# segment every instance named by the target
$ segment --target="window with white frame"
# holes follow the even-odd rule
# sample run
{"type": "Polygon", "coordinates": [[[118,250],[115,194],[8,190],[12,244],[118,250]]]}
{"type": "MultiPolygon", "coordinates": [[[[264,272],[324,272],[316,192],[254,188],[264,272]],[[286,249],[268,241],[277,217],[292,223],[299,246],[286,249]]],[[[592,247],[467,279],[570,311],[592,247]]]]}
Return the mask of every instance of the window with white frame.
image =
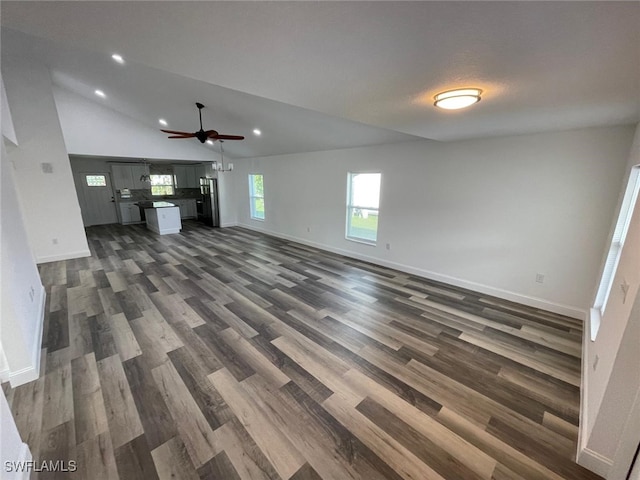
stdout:
{"type": "Polygon", "coordinates": [[[88,174],[84,176],[88,187],[103,187],[107,186],[106,183],[106,176],[103,174],[88,174]]]}
{"type": "Polygon", "coordinates": [[[151,187],[151,191],[152,195],[156,196],[167,195],[174,195],[174,190],[173,175],[163,175],[152,174],[150,177],[151,187]]]}
{"type": "MultiPolygon", "coordinates": [[[[593,308],[594,308],[599,316],[603,316],[607,305],[618,266],[621,254],[629,227],[640,188],[640,164],[632,168],[627,186],[620,210],[619,216],[615,227],[610,246],[601,277],[593,308]]],[[[592,326],[592,339],[594,339],[600,322],[595,322],[599,324],[592,326]]]]}
{"type": "Polygon", "coordinates": [[[377,240],[381,175],[380,173],[348,173],[347,202],[347,213],[346,238],[352,240],[361,241],[367,243],[374,244],[377,240]]]}
{"type": "Polygon", "coordinates": [[[249,185],[250,207],[250,215],[252,219],[264,220],[265,218],[264,186],[263,174],[249,174],[249,185]]]}

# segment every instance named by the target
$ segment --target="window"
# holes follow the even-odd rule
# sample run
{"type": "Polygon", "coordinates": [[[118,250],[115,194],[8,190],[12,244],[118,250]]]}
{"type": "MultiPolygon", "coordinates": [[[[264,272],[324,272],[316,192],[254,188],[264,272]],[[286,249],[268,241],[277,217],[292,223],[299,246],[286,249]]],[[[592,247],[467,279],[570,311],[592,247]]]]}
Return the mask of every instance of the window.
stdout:
{"type": "Polygon", "coordinates": [[[174,193],[173,175],[159,175],[150,175],[151,189],[151,194],[156,196],[163,195],[173,195],[174,193]]]}
{"type": "Polygon", "coordinates": [[[640,188],[640,166],[635,166],[631,171],[630,176],[620,210],[619,216],[615,227],[610,246],[601,277],[593,309],[597,315],[592,315],[591,322],[591,339],[594,340],[598,330],[601,318],[604,314],[611,290],[625,240],[640,188]]]}
{"type": "Polygon", "coordinates": [[[104,175],[85,175],[87,186],[92,187],[105,187],[106,185],[106,176],[104,175]]]}
{"type": "Polygon", "coordinates": [[[265,215],[264,193],[263,174],[249,174],[249,181],[250,209],[250,215],[252,219],[265,220],[265,215]]]}
{"type": "Polygon", "coordinates": [[[377,239],[379,204],[381,177],[381,173],[348,173],[348,180],[347,207],[347,224],[346,235],[347,239],[363,241],[374,245],[377,239]]]}

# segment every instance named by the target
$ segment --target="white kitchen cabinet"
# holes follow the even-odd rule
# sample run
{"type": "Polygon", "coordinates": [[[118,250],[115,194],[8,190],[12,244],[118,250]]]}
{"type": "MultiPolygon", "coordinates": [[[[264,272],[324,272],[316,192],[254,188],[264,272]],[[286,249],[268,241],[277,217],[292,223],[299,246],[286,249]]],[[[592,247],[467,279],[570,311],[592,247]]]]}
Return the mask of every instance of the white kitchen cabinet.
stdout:
{"type": "Polygon", "coordinates": [[[186,166],[182,165],[173,165],[174,179],[174,184],[175,188],[186,188],[186,166]]]}
{"type": "Polygon", "coordinates": [[[176,188],[199,188],[199,172],[198,165],[173,165],[174,172],[175,184],[176,188]]]}
{"type": "Polygon", "coordinates": [[[134,188],[133,185],[133,180],[131,168],[129,165],[112,165],[112,173],[114,186],[116,190],[120,190],[126,188],[130,189],[134,188]]]}
{"type": "Polygon", "coordinates": [[[195,174],[196,186],[193,188],[199,188],[200,186],[200,178],[206,176],[206,170],[205,165],[201,164],[194,166],[195,174]]]}
{"type": "Polygon", "coordinates": [[[196,218],[197,216],[196,199],[180,199],[178,200],[172,200],[170,201],[180,208],[180,215],[181,219],[196,218]]]}
{"type": "MultiPolygon", "coordinates": [[[[145,215],[147,228],[152,231],[161,235],[179,233],[182,227],[180,216],[179,209],[174,206],[168,207],[157,207],[145,209],[145,215]]],[[[155,204],[161,203],[171,204],[164,202],[156,202],[155,204]]]]}
{"type": "Polygon", "coordinates": [[[142,175],[147,173],[147,166],[134,164],[132,165],[114,164],[112,167],[113,182],[116,190],[120,190],[124,188],[133,189],[150,189],[150,184],[146,182],[142,182],[140,179],[142,175]]]}
{"type": "Polygon", "coordinates": [[[195,199],[188,199],[184,200],[184,207],[185,208],[181,209],[181,214],[183,214],[183,218],[196,218],[197,214],[196,201],[195,199]]]}
{"type": "Polygon", "coordinates": [[[133,202],[123,202],[119,204],[120,212],[121,224],[137,223],[141,222],[141,217],[139,207],[133,202]]]}

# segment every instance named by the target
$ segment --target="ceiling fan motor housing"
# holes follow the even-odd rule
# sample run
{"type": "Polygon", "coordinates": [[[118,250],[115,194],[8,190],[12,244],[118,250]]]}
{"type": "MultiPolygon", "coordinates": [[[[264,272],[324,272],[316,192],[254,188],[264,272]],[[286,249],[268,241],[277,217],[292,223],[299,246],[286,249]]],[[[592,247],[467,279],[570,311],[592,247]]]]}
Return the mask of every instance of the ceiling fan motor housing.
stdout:
{"type": "Polygon", "coordinates": [[[209,136],[209,134],[203,130],[201,130],[195,133],[196,137],[201,143],[205,143],[209,136]]]}

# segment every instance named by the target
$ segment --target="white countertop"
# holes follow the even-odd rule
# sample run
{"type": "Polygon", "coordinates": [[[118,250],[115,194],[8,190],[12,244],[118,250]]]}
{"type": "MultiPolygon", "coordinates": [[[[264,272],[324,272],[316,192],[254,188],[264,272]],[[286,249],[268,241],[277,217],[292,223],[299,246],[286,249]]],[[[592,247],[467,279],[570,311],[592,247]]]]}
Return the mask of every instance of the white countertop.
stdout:
{"type": "Polygon", "coordinates": [[[150,203],[147,207],[147,202],[140,202],[138,203],[143,203],[143,207],[146,208],[163,208],[176,207],[178,206],[174,204],[169,202],[163,201],[153,201],[155,202],[150,202],[150,203]]]}

